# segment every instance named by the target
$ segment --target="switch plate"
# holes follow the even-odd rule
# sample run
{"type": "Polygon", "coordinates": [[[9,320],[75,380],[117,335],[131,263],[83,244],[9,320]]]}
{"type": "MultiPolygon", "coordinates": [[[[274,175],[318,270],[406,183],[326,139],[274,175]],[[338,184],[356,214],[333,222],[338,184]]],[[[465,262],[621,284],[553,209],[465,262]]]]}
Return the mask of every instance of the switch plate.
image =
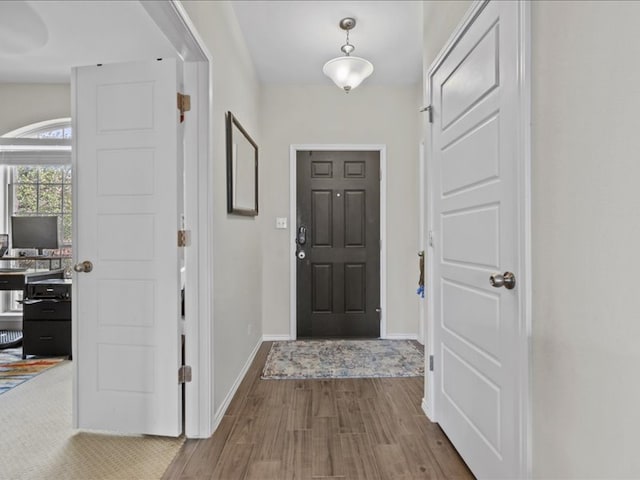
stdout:
{"type": "Polygon", "coordinates": [[[276,229],[287,229],[287,217],[276,217],[276,229]]]}

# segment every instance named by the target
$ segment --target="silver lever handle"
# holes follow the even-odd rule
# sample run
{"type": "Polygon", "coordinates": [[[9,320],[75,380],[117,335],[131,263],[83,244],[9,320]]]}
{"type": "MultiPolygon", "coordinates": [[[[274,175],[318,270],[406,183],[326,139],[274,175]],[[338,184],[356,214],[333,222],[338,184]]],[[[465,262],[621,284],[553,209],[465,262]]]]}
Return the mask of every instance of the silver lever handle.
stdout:
{"type": "Polygon", "coordinates": [[[92,271],[93,267],[93,266],[92,262],[88,261],[84,261],[82,262],[77,264],[73,266],[74,271],[78,272],[79,273],[88,273],[92,271]]]}
{"type": "Polygon", "coordinates": [[[506,272],[502,274],[497,273],[490,276],[490,283],[492,287],[497,288],[504,287],[509,290],[514,288],[516,284],[516,280],[514,274],[510,272],[506,272]]]}

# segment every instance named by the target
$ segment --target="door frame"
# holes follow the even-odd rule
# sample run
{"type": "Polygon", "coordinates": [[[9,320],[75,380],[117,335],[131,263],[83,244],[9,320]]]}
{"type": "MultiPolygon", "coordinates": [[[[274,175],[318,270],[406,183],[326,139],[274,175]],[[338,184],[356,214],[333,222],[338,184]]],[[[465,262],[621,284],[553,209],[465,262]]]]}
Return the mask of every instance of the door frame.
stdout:
{"type": "MultiPolygon", "coordinates": [[[[425,144],[424,140],[419,143],[418,173],[419,179],[419,223],[418,246],[418,256],[422,251],[424,255],[427,255],[425,235],[427,234],[426,221],[426,200],[427,196],[426,185],[426,165],[425,144]]],[[[419,297],[418,326],[419,324],[418,335],[418,341],[424,348],[427,340],[427,306],[426,299],[427,297],[426,284],[427,265],[425,256],[424,260],[424,286],[423,297],[419,297]]]]}
{"type": "Polygon", "coordinates": [[[140,2],[160,29],[183,57],[185,89],[186,93],[192,92],[191,111],[186,114],[192,121],[185,124],[185,184],[196,188],[185,188],[185,228],[190,231],[190,244],[185,253],[186,284],[194,287],[185,289],[185,363],[192,367],[193,381],[185,384],[185,420],[184,427],[185,435],[190,438],[208,438],[214,433],[213,400],[213,343],[214,331],[212,327],[213,301],[211,294],[213,283],[212,249],[213,227],[213,171],[210,165],[214,150],[210,125],[213,125],[213,57],[180,1],[172,0],[168,2],[140,2]],[[188,315],[188,311],[195,312],[193,316],[188,315]]]}
{"type": "MultiPolygon", "coordinates": [[[[184,145],[185,183],[195,187],[185,189],[184,208],[185,223],[184,228],[190,231],[190,245],[185,252],[185,284],[192,288],[185,289],[185,317],[183,323],[183,332],[185,336],[185,363],[192,367],[194,381],[185,384],[184,419],[184,434],[190,438],[208,438],[214,431],[212,410],[213,398],[213,329],[211,323],[213,308],[213,300],[210,295],[212,283],[212,226],[213,198],[210,186],[214,183],[209,159],[214,156],[210,127],[213,123],[212,112],[212,57],[180,1],[170,0],[166,2],[139,2],[180,54],[184,67],[184,90],[192,96],[191,110],[187,115],[184,131],[184,145]]],[[[74,382],[73,403],[77,405],[77,365],[74,364],[74,382]]],[[[72,348],[77,349],[77,324],[72,325],[72,348]]],[[[72,148],[73,165],[78,165],[74,154],[76,149],[72,148]]],[[[78,423],[76,416],[77,410],[74,405],[74,426],[78,423]]]]}
{"type": "MultiPolygon", "coordinates": [[[[532,201],[531,182],[531,3],[523,0],[515,0],[518,4],[518,107],[517,170],[518,222],[517,229],[519,260],[517,267],[518,277],[520,325],[518,331],[518,384],[520,439],[520,477],[532,478],[532,368],[531,359],[532,337],[532,301],[531,205],[532,201]]],[[[434,343],[434,327],[435,315],[433,303],[428,301],[434,294],[434,281],[427,281],[426,290],[427,305],[425,357],[425,389],[422,408],[431,421],[438,422],[438,407],[435,396],[434,373],[429,370],[429,357],[433,355],[435,363],[441,361],[434,343]]],[[[426,217],[424,237],[424,246],[426,254],[426,279],[434,279],[433,247],[428,244],[429,232],[433,230],[435,221],[432,203],[434,183],[432,160],[433,156],[432,125],[425,120],[425,166],[424,179],[426,186],[426,217]]],[[[425,101],[428,106],[432,104],[431,78],[445,59],[490,0],[475,0],[438,55],[427,69],[424,77],[425,101]]]]}
{"type": "MultiPolygon", "coordinates": [[[[386,145],[382,144],[291,144],[290,149],[290,211],[289,215],[291,232],[295,232],[295,224],[297,216],[297,175],[296,160],[298,151],[378,151],[380,156],[380,204],[379,208],[380,216],[380,307],[381,311],[380,330],[380,338],[387,338],[386,312],[387,308],[387,287],[386,283],[387,263],[386,247],[387,243],[386,228],[386,173],[387,169],[386,152],[386,145]]],[[[291,233],[290,238],[290,252],[289,256],[290,268],[290,327],[289,340],[297,340],[297,272],[295,233],[291,233]]]]}

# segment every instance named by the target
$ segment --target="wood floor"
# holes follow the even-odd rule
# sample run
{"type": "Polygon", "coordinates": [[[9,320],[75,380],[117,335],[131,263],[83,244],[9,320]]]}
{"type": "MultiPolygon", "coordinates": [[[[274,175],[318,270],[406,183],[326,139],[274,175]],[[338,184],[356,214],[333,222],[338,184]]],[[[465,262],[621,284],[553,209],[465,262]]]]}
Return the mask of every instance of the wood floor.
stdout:
{"type": "Polygon", "coordinates": [[[261,380],[260,376],[271,342],[264,342],[240,386],[216,432],[210,439],[187,441],[162,478],[168,480],[195,480],[216,479],[225,480],[350,479],[376,480],[452,478],[465,479],[473,476],[438,426],[428,421],[420,407],[423,391],[423,380],[419,378],[332,379],[322,380],[261,380]]]}

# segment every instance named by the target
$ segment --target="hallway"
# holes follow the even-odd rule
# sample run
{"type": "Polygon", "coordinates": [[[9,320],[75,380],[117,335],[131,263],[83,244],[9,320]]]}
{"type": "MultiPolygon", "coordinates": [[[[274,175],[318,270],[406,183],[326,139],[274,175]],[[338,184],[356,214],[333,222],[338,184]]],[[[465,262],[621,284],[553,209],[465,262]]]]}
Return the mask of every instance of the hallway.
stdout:
{"type": "Polygon", "coordinates": [[[207,440],[187,440],[163,477],[167,480],[208,479],[238,480],[243,479],[300,479],[323,478],[365,479],[474,478],[438,426],[428,421],[420,407],[423,391],[423,378],[391,378],[324,380],[260,380],[260,374],[272,342],[264,341],[215,434],[207,440]]]}

